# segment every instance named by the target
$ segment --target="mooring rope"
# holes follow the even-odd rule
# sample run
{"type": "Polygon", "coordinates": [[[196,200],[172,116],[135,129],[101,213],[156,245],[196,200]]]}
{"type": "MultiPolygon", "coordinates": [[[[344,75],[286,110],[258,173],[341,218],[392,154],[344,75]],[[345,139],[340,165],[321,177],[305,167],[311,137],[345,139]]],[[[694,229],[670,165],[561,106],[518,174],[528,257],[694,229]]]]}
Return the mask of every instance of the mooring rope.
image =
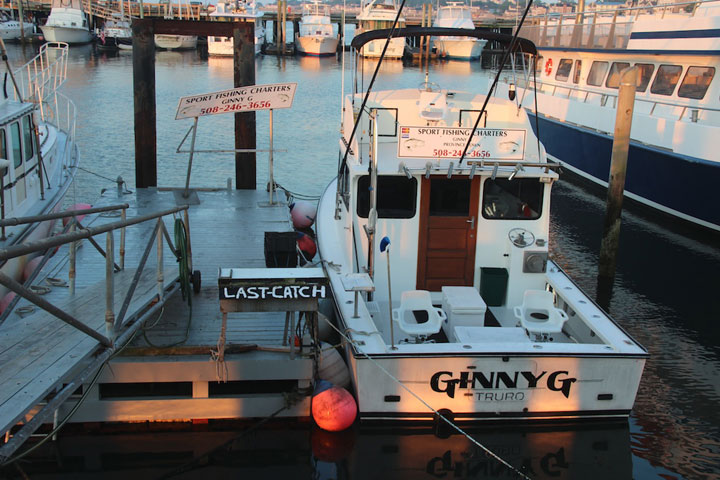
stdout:
{"type": "MultiPolygon", "coordinates": [[[[359,353],[369,360],[385,374],[402,388],[414,397],[445,422],[456,431],[464,436],[474,444],[484,451],[487,455],[493,458],[526,480],[532,479],[493,452],[463,430],[449,419],[444,416],[418,395],[388,371],[378,362],[365,352],[358,348],[359,353]]],[[[348,337],[327,318],[324,320],[347,341],[351,344],[360,347],[357,343],[348,337]]]]}

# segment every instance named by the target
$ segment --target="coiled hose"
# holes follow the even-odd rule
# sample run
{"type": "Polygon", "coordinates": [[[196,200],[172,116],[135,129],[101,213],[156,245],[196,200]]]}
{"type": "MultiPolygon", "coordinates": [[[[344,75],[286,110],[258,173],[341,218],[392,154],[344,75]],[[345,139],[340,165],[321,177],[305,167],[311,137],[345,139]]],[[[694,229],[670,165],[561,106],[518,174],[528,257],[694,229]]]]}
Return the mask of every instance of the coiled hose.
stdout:
{"type": "Polygon", "coordinates": [[[188,305],[192,308],[192,296],[190,293],[190,282],[191,276],[189,262],[187,235],[186,227],[181,218],[176,218],[174,225],[174,237],[176,249],[176,255],[179,266],[179,279],[181,287],[182,297],[185,301],[187,297],[188,305]]]}

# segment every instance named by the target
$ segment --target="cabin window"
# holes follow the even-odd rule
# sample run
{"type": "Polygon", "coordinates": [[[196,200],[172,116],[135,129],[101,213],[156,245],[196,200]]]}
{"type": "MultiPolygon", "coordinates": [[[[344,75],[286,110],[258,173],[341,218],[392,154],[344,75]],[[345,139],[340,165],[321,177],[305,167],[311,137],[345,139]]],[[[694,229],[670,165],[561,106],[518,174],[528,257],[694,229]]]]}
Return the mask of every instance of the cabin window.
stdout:
{"type": "Polygon", "coordinates": [[[505,178],[487,179],[484,184],[482,204],[482,214],[485,219],[493,219],[534,220],[539,218],[542,210],[544,186],[537,178],[516,178],[512,180],[505,178]]]}
{"type": "Polygon", "coordinates": [[[33,135],[33,131],[30,120],[30,116],[29,115],[22,118],[23,144],[24,156],[25,162],[31,159],[33,155],[34,149],[33,135]]]}
{"type": "Polygon", "coordinates": [[[587,85],[597,86],[601,86],[607,72],[608,68],[608,62],[594,61],[590,69],[587,80],[587,85]]]}
{"type": "Polygon", "coordinates": [[[669,96],[673,94],[675,87],[679,81],[682,71],[682,67],[678,65],[661,65],[658,69],[656,76],[651,87],[651,93],[661,95],[665,95],[669,96]]]}
{"type": "Polygon", "coordinates": [[[543,60],[543,56],[539,56],[536,58],[536,62],[535,67],[536,73],[542,73],[543,69],[543,64],[544,66],[543,60]]]}
{"type": "Polygon", "coordinates": [[[680,97],[694,99],[702,99],[705,95],[710,83],[714,77],[715,69],[714,67],[703,67],[693,66],[688,68],[688,70],[678,90],[678,96],[680,97]]]}
{"type": "MultiPolygon", "coordinates": [[[[0,129],[0,158],[4,159],[8,159],[7,154],[6,138],[4,129],[0,129]]],[[[5,176],[9,170],[7,168],[3,168],[0,175],[5,176]]]]}
{"type": "Polygon", "coordinates": [[[22,157],[21,142],[20,127],[19,122],[15,122],[11,124],[12,157],[14,168],[19,168],[22,164],[22,157]]]}
{"type": "Polygon", "coordinates": [[[639,70],[639,76],[638,80],[637,91],[641,92],[645,92],[649,83],[651,78],[654,71],[654,64],[634,64],[639,70]]]}
{"type": "Polygon", "coordinates": [[[573,75],[573,83],[575,84],[579,84],[582,68],[582,61],[580,60],[576,60],[575,63],[575,69],[573,75]]]}
{"type": "Polygon", "coordinates": [[[620,83],[620,79],[622,71],[630,67],[630,63],[624,62],[613,62],[610,68],[610,71],[606,81],[605,86],[609,88],[618,89],[620,83]]]}
{"type": "Polygon", "coordinates": [[[470,203],[470,196],[472,180],[468,179],[440,179],[434,178],[431,180],[430,193],[429,215],[434,216],[451,217],[456,216],[467,217],[470,203]]]}
{"type": "MultiPolygon", "coordinates": [[[[415,178],[410,179],[404,176],[378,176],[377,197],[377,208],[378,218],[414,218],[416,210],[417,182],[415,178]]],[[[358,178],[357,197],[357,215],[362,218],[368,218],[370,207],[370,176],[366,175],[358,178]]]]}
{"type": "Polygon", "coordinates": [[[569,77],[573,64],[573,61],[570,59],[561,59],[557,69],[555,79],[561,81],[567,81],[569,77]]]}

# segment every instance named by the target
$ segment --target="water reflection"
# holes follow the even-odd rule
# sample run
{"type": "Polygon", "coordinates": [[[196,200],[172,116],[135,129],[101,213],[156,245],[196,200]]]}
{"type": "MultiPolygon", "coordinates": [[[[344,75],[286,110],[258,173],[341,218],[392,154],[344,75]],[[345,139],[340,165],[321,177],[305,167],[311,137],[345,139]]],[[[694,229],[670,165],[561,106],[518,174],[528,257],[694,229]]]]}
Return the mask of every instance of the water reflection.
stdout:
{"type": "Polygon", "coordinates": [[[326,432],[318,429],[288,429],[277,426],[260,430],[212,432],[125,433],[65,436],[36,450],[20,472],[6,472],[11,476],[27,475],[33,478],[54,478],[61,474],[74,478],[91,478],[102,473],[103,477],[119,475],[137,480],[145,478],[207,478],[218,475],[229,475],[236,478],[308,478],[317,479],[420,478],[494,479],[517,478],[516,470],[534,479],[554,478],[617,479],[632,478],[632,466],[628,428],[626,423],[581,428],[571,426],[547,428],[488,428],[469,430],[471,437],[508,463],[508,467],[487,455],[479,446],[465,436],[454,434],[444,438],[437,437],[430,428],[382,428],[364,427],[337,433],[326,432]]]}

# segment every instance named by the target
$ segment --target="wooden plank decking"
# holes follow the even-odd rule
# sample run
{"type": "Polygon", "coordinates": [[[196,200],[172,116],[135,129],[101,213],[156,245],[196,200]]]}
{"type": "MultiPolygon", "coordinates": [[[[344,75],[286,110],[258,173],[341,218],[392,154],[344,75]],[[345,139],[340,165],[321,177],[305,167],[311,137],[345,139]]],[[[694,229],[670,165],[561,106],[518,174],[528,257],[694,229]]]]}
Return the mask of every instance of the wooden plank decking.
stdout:
{"type": "MultiPolygon", "coordinates": [[[[179,293],[168,299],[160,315],[149,320],[142,333],[136,336],[129,347],[133,356],[117,357],[113,368],[102,371],[99,382],[191,381],[194,386],[192,399],[202,401],[203,408],[211,408],[207,392],[212,366],[208,356],[158,357],[154,345],[213,346],[217,343],[221,327],[217,280],[220,267],[264,267],[264,232],[291,231],[287,205],[267,206],[267,193],[254,191],[223,190],[198,192],[200,203],[189,208],[193,269],[202,272],[202,290],[192,297],[192,312],[179,293]]],[[[97,341],[41,310],[24,317],[13,314],[0,327],[0,431],[4,432],[20,421],[50,393],[87,364],[88,359],[101,347],[97,341]]],[[[70,298],[67,287],[55,286],[43,297],[105,334],[105,260],[86,239],[78,252],[76,294],[70,298]]],[[[281,313],[234,313],[228,318],[227,344],[248,344],[280,347],[285,333],[285,315],[281,313]]],[[[275,362],[280,378],[307,378],[312,366],[307,359],[291,362],[288,354],[263,351],[242,354],[243,364],[228,356],[229,371],[237,378],[262,378],[264,364],[275,362]],[[296,372],[284,377],[291,363],[296,372]]],[[[115,315],[118,310],[156,221],[150,221],[127,228],[125,271],[115,274],[115,315]]],[[[94,206],[129,203],[128,218],[168,209],[177,205],[175,192],[143,189],[131,195],[112,192],[94,206]]],[[[79,410],[74,421],[97,421],[98,415],[111,419],[142,419],[143,411],[137,404],[102,402],[96,386],[93,398],[89,398],[87,411],[79,410]]],[[[158,294],[156,275],[157,254],[153,251],[150,255],[127,318],[146,306],[158,294]]],[[[158,412],[174,409],[189,416],[198,403],[154,400],[146,403],[145,419],[176,418],[158,412]]],[[[37,283],[44,285],[47,277],[68,280],[67,246],[63,246],[38,276],[37,283]]],[[[178,271],[174,256],[164,245],[165,287],[177,281],[178,271]]],[[[220,416],[244,416],[237,403],[227,399],[218,401],[220,416]]],[[[83,226],[92,227],[120,219],[97,215],[84,219],[83,226]]],[[[173,218],[164,218],[168,231],[173,237],[173,218]]],[[[120,247],[120,232],[114,234],[116,255],[120,247]]],[[[94,238],[104,249],[106,240],[102,235],[94,238]]],[[[28,305],[23,299],[17,307],[28,305]]]]}

